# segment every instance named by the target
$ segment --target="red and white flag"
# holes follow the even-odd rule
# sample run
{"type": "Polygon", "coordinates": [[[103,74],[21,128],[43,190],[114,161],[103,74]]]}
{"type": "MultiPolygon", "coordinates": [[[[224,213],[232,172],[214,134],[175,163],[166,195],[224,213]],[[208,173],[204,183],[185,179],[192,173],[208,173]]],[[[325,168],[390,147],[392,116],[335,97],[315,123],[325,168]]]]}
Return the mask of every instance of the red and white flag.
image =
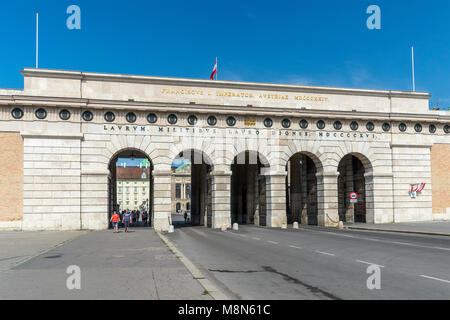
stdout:
{"type": "Polygon", "coordinates": [[[215,65],[210,77],[210,80],[214,80],[214,76],[217,75],[217,59],[216,57],[215,65]]]}

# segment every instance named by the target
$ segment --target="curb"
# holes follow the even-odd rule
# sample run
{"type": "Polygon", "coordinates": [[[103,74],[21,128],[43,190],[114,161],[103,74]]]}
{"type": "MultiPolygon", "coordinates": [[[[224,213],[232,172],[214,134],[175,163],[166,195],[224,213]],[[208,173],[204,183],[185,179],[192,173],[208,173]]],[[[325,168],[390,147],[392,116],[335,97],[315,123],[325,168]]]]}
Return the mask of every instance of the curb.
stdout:
{"type": "Polygon", "coordinates": [[[187,257],[178,250],[175,245],[160,232],[156,231],[156,233],[167,246],[179,259],[185,266],[192,275],[194,279],[198,281],[201,285],[209,294],[214,300],[229,300],[229,298],[224,294],[214,285],[207,279],[204,276],[187,257]]]}
{"type": "Polygon", "coordinates": [[[400,230],[396,229],[388,229],[374,228],[354,227],[348,226],[344,228],[347,229],[357,230],[376,231],[389,232],[396,233],[400,233],[415,234],[428,235],[443,236],[450,237],[450,233],[427,232],[423,231],[400,230]]]}

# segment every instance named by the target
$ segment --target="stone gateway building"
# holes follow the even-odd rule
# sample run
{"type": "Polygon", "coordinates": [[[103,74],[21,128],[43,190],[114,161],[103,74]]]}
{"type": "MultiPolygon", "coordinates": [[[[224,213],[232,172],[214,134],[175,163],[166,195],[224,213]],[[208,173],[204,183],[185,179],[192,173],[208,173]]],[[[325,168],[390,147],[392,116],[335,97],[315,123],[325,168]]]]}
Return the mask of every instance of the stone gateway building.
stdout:
{"type": "Polygon", "coordinates": [[[450,219],[450,134],[450,115],[442,111],[429,111],[429,95],[425,93],[284,85],[167,78],[35,69],[24,69],[24,90],[0,90],[0,229],[43,230],[106,229],[117,184],[114,172],[117,160],[131,155],[149,160],[151,164],[148,193],[152,214],[152,225],[158,230],[168,230],[172,208],[171,165],[176,157],[191,159],[191,222],[213,228],[230,227],[234,222],[275,227],[294,222],[323,226],[336,226],[339,221],[377,223],[443,220],[450,219]],[[357,197],[357,203],[352,203],[351,197],[357,197]]]}

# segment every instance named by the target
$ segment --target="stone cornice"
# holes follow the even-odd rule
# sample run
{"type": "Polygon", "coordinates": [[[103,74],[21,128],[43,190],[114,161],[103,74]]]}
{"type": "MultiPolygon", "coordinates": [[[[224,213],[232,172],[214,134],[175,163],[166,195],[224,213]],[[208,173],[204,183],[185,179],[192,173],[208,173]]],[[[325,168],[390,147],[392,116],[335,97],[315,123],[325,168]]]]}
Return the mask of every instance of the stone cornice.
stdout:
{"type": "Polygon", "coordinates": [[[432,144],[425,144],[427,143],[421,144],[417,144],[399,143],[390,143],[390,147],[393,148],[398,148],[402,147],[409,148],[430,148],[434,145],[432,144]]]}
{"type": "Polygon", "coordinates": [[[106,81],[128,83],[138,83],[168,85],[192,87],[193,86],[211,88],[242,89],[272,91],[299,92],[350,95],[368,96],[412,98],[417,99],[428,99],[432,96],[427,93],[418,92],[359,89],[348,88],[305,86],[281,84],[244,82],[224,81],[215,81],[200,79],[174,78],[163,77],[143,76],[118,74],[96,73],[58,70],[38,69],[31,69],[27,68],[20,72],[25,77],[38,77],[57,78],[90,81],[106,81]]]}
{"type": "Polygon", "coordinates": [[[74,134],[54,133],[40,133],[24,132],[20,132],[21,136],[24,138],[44,138],[51,139],[55,138],[62,139],[67,139],[82,140],[84,136],[82,133],[78,134],[74,134]]]}
{"type": "Polygon", "coordinates": [[[328,119],[369,120],[392,121],[409,121],[450,122],[450,115],[436,115],[431,110],[429,114],[387,113],[373,112],[357,112],[330,110],[318,110],[286,108],[277,108],[238,106],[209,105],[203,104],[191,104],[152,102],[133,102],[114,100],[100,100],[73,98],[36,96],[15,95],[11,96],[0,96],[0,105],[37,106],[59,107],[107,110],[124,110],[189,113],[211,113],[229,115],[229,114],[242,115],[285,117],[320,117],[328,119]]]}

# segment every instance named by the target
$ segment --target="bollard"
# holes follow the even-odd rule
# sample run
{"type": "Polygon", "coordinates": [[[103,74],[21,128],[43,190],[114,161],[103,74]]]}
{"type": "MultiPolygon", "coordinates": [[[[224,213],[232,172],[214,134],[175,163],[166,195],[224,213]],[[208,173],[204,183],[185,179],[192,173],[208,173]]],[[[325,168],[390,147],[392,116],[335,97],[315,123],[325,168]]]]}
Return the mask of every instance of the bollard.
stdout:
{"type": "Polygon", "coordinates": [[[287,229],[287,223],[282,223],[281,229],[282,228],[283,229],[287,229]]]}
{"type": "Polygon", "coordinates": [[[343,222],[341,221],[339,221],[338,226],[339,230],[343,230],[344,228],[343,222]]]}
{"type": "Polygon", "coordinates": [[[233,230],[237,231],[239,229],[238,224],[239,223],[234,223],[233,226],[233,230]]]}
{"type": "Polygon", "coordinates": [[[170,225],[168,231],[170,233],[174,233],[174,226],[172,225],[170,225]]]}
{"type": "Polygon", "coordinates": [[[295,229],[299,229],[299,223],[298,222],[294,222],[293,227],[295,229]]]}

